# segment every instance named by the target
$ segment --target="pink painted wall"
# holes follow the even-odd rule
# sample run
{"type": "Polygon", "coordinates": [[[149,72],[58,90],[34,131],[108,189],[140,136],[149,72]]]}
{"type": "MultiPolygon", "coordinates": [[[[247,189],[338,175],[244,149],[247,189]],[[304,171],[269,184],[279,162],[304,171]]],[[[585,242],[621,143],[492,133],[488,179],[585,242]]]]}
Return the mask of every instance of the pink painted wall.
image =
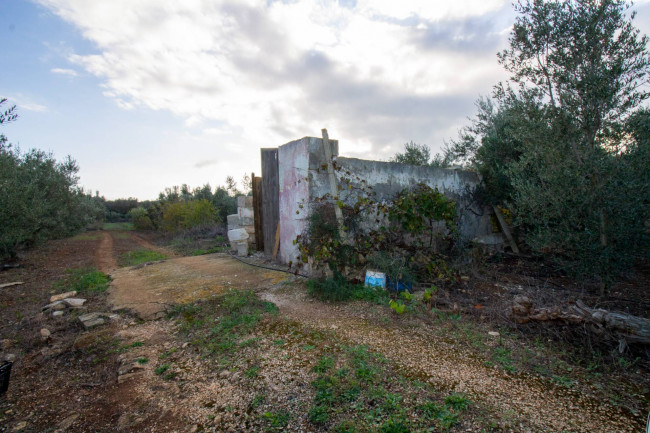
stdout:
{"type": "Polygon", "coordinates": [[[306,137],[286,144],[278,148],[279,180],[279,207],[280,241],[279,257],[282,263],[296,262],[298,255],[298,249],[294,242],[297,236],[302,234],[307,225],[309,193],[309,183],[307,179],[309,166],[309,148],[310,138],[306,137]],[[304,208],[299,208],[302,203],[304,208]]]}

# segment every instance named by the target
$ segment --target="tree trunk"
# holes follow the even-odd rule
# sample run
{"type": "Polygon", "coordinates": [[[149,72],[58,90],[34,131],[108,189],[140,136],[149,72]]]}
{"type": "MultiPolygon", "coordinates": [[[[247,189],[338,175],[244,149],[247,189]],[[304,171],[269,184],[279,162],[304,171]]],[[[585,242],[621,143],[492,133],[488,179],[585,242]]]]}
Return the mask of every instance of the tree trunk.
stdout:
{"type": "Polygon", "coordinates": [[[556,306],[541,308],[534,308],[533,302],[525,296],[518,296],[513,300],[512,311],[512,316],[516,322],[522,324],[534,321],[559,321],[572,324],[591,324],[597,330],[607,330],[618,337],[619,342],[623,341],[623,348],[625,342],[645,344],[650,344],[650,320],[640,317],[618,312],[601,309],[591,309],[579,300],[574,304],[564,308],[556,306]]]}

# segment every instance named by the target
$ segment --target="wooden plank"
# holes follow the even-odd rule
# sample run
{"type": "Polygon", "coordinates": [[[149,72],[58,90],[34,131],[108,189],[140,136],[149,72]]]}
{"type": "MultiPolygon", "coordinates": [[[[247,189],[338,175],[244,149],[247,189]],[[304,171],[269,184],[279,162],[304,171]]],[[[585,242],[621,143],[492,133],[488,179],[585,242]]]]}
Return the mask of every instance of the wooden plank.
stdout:
{"type": "Polygon", "coordinates": [[[338,205],[338,189],[332,161],[332,154],[327,130],[322,128],[323,147],[327,164],[330,186],[330,191],[333,197],[335,214],[341,239],[345,239],[344,224],[342,212],[341,208],[338,205]]]}
{"type": "Polygon", "coordinates": [[[263,217],[262,206],[263,202],[262,179],[261,177],[255,177],[253,172],[251,179],[252,179],[253,201],[254,219],[255,235],[256,251],[264,251],[263,221],[263,217]]]}
{"type": "Polygon", "coordinates": [[[275,241],[275,236],[279,222],[279,179],[278,152],[278,148],[261,148],[262,172],[262,227],[264,251],[267,255],[272,256],[275,241]]]}
{"type": "Polygon", "coordinates": [[[280,240],[280,223],[278,222],[276,230],[274,247],[273,250],[273,254],[272,256],[275,261],[276,258],[279,250],[280,240]]]}
{"type": "Polygon", "coordinates": [[[515,254],[519,254],[520,252],[515,240],[511,233],[510,229],[501,212],[499,208],[494,204],[492,207],[495,214],[504,234],[508,241],[512,250],[515,254]]]}

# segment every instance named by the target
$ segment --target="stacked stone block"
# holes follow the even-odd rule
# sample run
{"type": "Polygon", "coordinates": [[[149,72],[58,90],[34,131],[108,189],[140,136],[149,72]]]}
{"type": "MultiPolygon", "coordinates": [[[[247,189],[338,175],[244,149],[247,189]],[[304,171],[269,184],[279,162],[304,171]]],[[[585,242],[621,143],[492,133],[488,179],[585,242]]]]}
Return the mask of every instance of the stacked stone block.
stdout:
{"type": "Polygon", "coordinates": [[[248,235],[247,238],[248,248],[254,251],[256,246],[255,241],[254,213],[253,208],[253,197],[239,196],[237,199],[237,213],[232,215],[228,215],[227,218],[229,237],[233,251],[241,252],[241,247],[238,248],[238,241],[233,242],[232,240],[246,238],[241,231],[242,229],[248,235]]]}

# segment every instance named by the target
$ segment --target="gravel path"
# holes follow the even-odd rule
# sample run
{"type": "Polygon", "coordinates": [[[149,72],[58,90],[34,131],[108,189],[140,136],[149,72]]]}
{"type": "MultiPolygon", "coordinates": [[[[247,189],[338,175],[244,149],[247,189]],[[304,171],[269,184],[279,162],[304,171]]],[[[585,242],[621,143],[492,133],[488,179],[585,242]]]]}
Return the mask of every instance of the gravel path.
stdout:
{"type": "Polygon", "coordinates": [[[526,374],[509,375],[501,370],[485,366],[482,360],[466,353],[451,340],[442,339],[424,325],[408,332],[398,329],[374,325],[366,318],[371,312],[360,312],[348,306],[316,302],[307,298],[303,290],[276,289],[261,293],[263,298],[279,306],[281,313],[296,321],[318,329],[332,330],[341,338],[355,344],[363,344],[405,368],[406,374],[431,383],[442,389],[466,393],[498,414],[526,421],[515,431],[578,432],[640,432],[643,428],[642,420],[632,419],[620,409],[614,408],[605,403],[553,385],[548,382],[526,374]]]}

